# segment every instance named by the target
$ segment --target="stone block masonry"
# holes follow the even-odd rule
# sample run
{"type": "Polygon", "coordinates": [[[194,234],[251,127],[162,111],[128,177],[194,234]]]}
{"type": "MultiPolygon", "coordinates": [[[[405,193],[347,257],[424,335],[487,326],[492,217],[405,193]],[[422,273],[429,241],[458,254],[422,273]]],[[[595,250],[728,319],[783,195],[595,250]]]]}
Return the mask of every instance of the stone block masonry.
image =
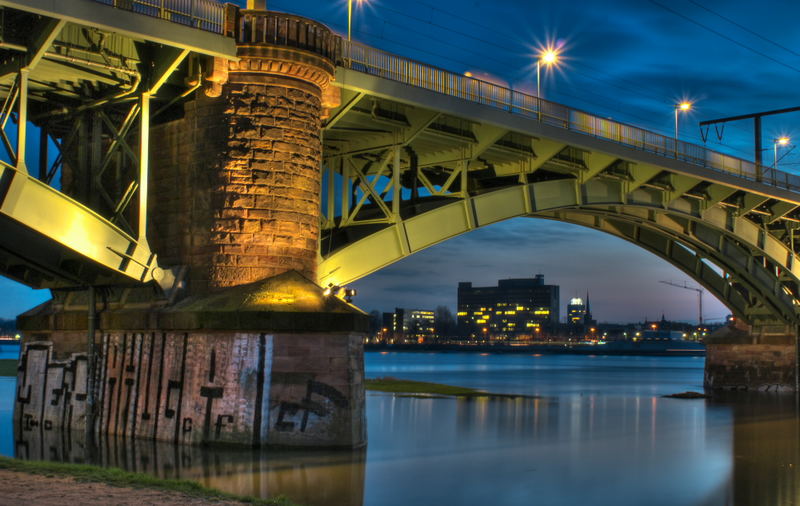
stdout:
{"type": "Polygon", "coordinates": [[[240,47],[240,62],[230,62],[229,79],[218,98],[201,96],[186,105],[184,118],[153,127],[151,161],[155,191],[149,194],[154,231],[150,240],[163,262],[189,266],[189,292],[197,294],[256,281],[293,269],[310,279],[316,279],[320,218],[321,186],[321,141],[322,89],[328,87],[334,68],[322,59],[312,62],[289,62],[291,56],[303,60],[307,55],[273,51],[260,46],[240,47]]]}
{"type": "MultiPolygon", "coordinates": [[[[95,429],[100,433],[189,444],[215,444],[301,446],[362,446],[366,440],[363,418],[363,389],[357,388],[362,384],[363,354],[358,352],[363,337],[356,333],[327,334],[170,333],[149,332],[145,333],[110,333],[102,336],[102,358],[97,371],[98,409],[95,429]],[[291,348],[298,346],[313,350],[314,361],[305,360],[291,348]]],[[[18,378],[17,415],[19,428],[24,431],[86,430],[86,354],[75,354],[64,360],[53,359],[53,342],[37,342],[25,344],[18,378]]]]}
{"type": "Polygon", "coordinates": [[[794,391],[797,371],[796,331],[790,326],[781,325],[752,327],[737,321],[735,325],[730,325],[717,330],[706,339],[705,387],[714,390],[734,390],[757,391],[794,391]]]}
{"type": "Polygon", "coordinates": [[[707,344],[705,376],[705,383],[708,388],[723,390],[780,391],[794,391],[796,361],[794,344],[707,344]]]}

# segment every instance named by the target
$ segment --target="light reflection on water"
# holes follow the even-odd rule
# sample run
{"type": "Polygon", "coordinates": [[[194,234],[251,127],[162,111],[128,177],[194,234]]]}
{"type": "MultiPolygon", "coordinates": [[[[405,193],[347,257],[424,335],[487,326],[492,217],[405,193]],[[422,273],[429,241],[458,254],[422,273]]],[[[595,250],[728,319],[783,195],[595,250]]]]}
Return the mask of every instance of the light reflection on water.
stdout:
{"type": "Polygon", "coordinates": [[[367,377],[392,376],[527,394],[537,398],[456,400],[408,398],[379,393],[367,394],[369,445],[366,451],[349,452],[303,451],[240,451],[176,447],[145,442],[104,441],[91,455],[79,437],[37,430],[19,433],[15,444],[11,424],[14,380],[0,378],[0,453],[28,458],[95,462],[168,477],[195,479],[207,485],[242,494],[269,496],[282,493],[302,504],[381,505],[435,504],[658,505],[798,504],[798,420],[792,397],[765,395],[749,399],[704,401],[660,398],[662,394],[701,389],[703,360],[698,358],[546,356],[449,353],[367,353],[367,377]]]}

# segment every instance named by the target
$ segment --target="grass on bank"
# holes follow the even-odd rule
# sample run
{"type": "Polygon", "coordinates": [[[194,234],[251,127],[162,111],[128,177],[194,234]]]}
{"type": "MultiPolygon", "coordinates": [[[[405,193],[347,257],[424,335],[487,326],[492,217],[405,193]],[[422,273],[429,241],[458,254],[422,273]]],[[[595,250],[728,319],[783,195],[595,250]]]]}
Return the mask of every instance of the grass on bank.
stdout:
{"type": "Polygon", "coordinates": [[[471,388],[435,383],[408,380],[389,377],[380,377],[382,378],[368,379],[365,380],[365,386],[367,390],[404,394],[429,395],[464,397],[472,398],[476,397],[499,398],[532,398],[532,396],[517,394],[500,394],[487,392],[471,388]]]}
{"type": "Polygon", "coordinates": [[[707,394],[698,392],[690,391],[666,395],[661,396],[667,398],[690,399],[704,399],[711,398],[711,396],[707,394]]]}
{"type": "Polygon", "coordinates": [[[0,359],[0,376],[17,376],[17,372],[18,360],[14,359],[0,359]]]}
{"type": "Polygon", "coordinates": [[[162,479],[147,474],[127,472],[116,468],[105,468],[88,465],[53,462],[27,461],[13,459],[6,457],[0,457],[0,469],[49,476],[66,476],[82,482],[97,482],[119,487],[125,487],[181,493],[185,495],[204,499],[234,501],[251,504],[267,506],[290,506],[294,504],[284,497],[265,499],[248,496],[241,496],[206,487],[194,482],[186,480],[162,479]]]}

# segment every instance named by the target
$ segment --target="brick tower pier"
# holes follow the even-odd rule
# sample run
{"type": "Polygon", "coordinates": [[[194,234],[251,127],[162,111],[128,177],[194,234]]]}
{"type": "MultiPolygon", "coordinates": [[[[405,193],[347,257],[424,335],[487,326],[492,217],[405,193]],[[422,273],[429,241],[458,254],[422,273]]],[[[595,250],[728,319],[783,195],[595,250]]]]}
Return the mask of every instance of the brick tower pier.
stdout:
{"type": "Polygon", "coordinates": [[[320,214],[321,166],[321,118],[337,94],[331,89],[337,40],[325,26],[308,19],[265,11],[265,5],[250,4],[247,10],[230,9],[226,30],[237,37],[239,61],[205,62],[204,91],[183,106],[182,115],[151,128],[151,180],[148,239],[161,264],[173,268],[179,282],[165,293],[154,287],[102,287],[96,307],[96,361],[93,380],[95,405],[89,417],[86,348],[89,302],[86,292],[54,292],[53,300],[19,317],[18,323],[25,336],[15,417],[20,430],[87,430],[97,434],[147,438],[191,444],[222,443],[255,445],[359,447],[365,444],[362,338],[367,316],[316,285],[320,214]]]}

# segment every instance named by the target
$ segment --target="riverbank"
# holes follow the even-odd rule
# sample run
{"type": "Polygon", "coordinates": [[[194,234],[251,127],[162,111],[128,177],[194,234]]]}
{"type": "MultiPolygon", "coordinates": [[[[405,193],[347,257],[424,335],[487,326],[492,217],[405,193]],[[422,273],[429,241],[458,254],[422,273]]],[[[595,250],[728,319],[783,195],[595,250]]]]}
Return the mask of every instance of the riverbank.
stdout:
{"type": "Polygon", "coordinates": [[[33,462],[0,457],[0,504],[27,504],[59,506],[63,504],[102,505],[108,504],[123,505],[160,504],[221,505],[250,504],[268,506],[293,506],[289,500],[282,497],[266,500],[253,497],[240,496],[201,486],[194,482],[183,480],[166,480],[143,474],[126,472],[120,469],[54,462],[33,462]]]}
{"type": "Polygon", "coordinates": [[[471,388],[450,385],[438,383],[416,381],[389,377],[381,377],[373,379],[365,379],[365,386],[367,390],[398,394],[402,396],[421,397],[456,397],[497,399],[498,398],[512,399],[519,398],[534,398],[534,396],[515,394],[493,393],[471,388]]]}

